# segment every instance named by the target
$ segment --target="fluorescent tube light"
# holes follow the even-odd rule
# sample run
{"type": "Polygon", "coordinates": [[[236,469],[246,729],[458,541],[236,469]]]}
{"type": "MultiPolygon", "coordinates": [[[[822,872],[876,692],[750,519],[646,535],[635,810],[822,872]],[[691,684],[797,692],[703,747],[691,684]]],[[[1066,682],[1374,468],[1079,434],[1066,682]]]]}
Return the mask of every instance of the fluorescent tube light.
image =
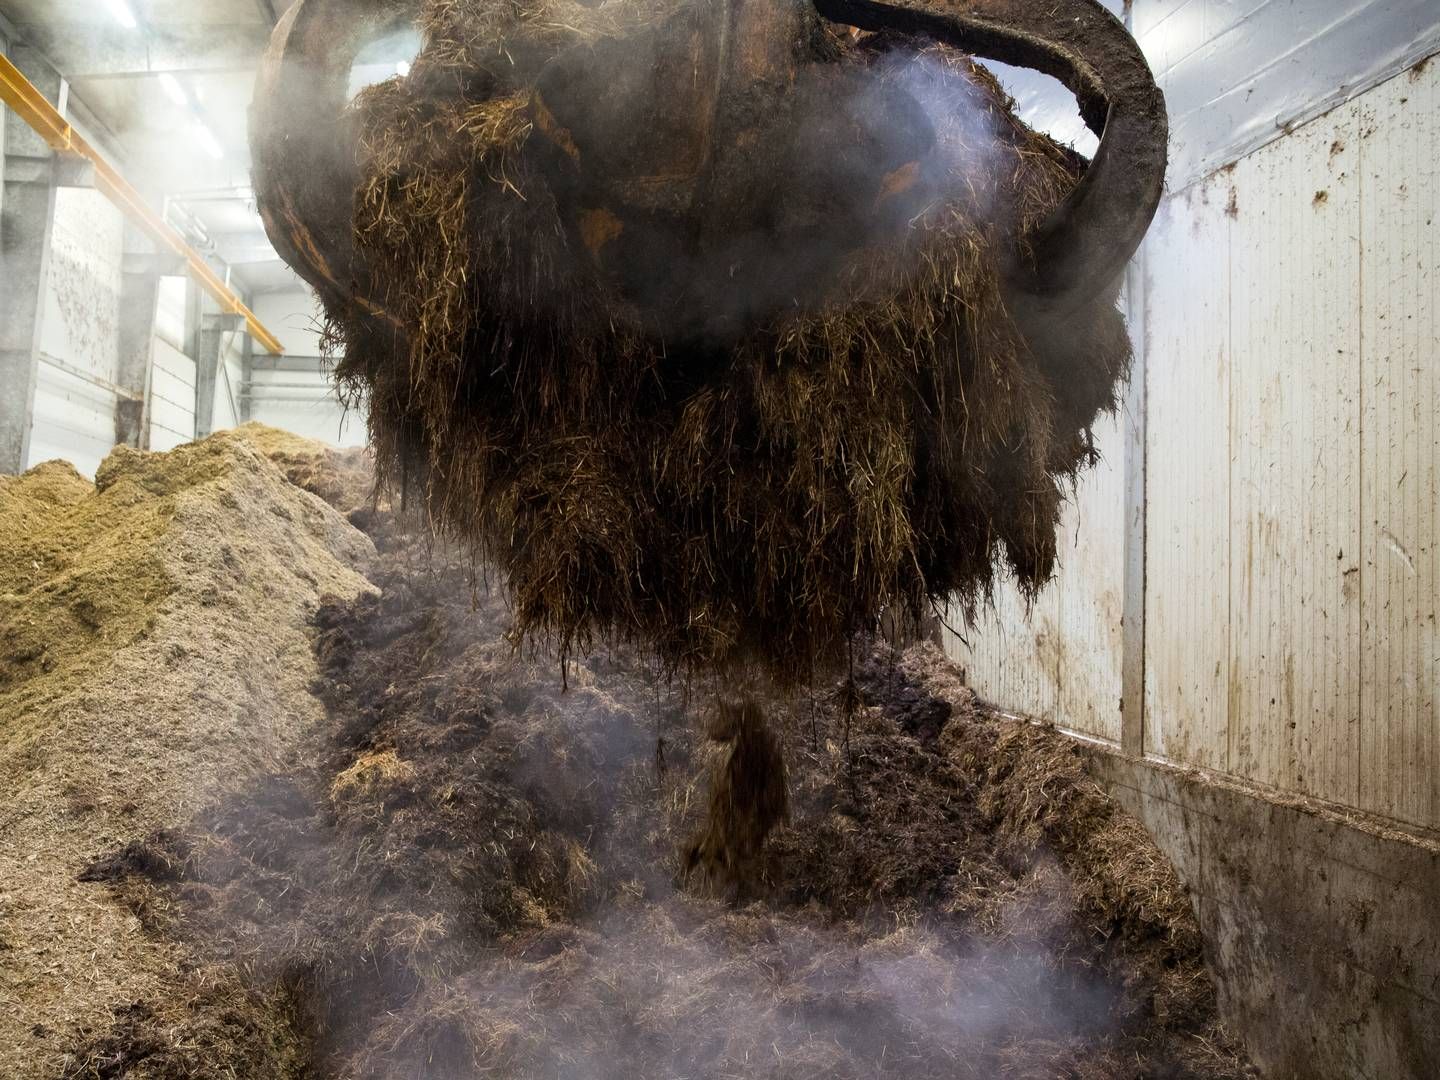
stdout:
{"type": "Polygon", "coordinates": [[[159,75],[160,85],[175,104],[186,107],[189,103],[189,99],[184,89],[176,78],[171,74],[167,72],[159,75]]]}
{"type": "Polygon", "coordinates": [[[130,8],[127,0],[107,0],[108,6],[115,19],[128,29],[134,29],[138,26],[136,17],[130,8]]]}
{"type": "Polygon", "coordinates": [[[212,131],[202,122],[196,120],[195,127],[196,136],[203,147],[212,158],[219,160],[224,157],[224,151],[220,143],[212,131]]]}

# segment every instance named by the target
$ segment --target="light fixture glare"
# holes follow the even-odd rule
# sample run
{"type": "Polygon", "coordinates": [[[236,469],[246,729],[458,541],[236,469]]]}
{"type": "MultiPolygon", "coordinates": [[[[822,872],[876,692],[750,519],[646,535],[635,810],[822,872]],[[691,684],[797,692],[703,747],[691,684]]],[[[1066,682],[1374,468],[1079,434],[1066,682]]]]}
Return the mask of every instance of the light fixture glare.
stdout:
{"type": "Polygon", "coordinates": [[[201,145],[210,156],[216,160],[220,160],[224,155],[224,151],[219,141],[214,134],[203,122],[197,121],[195,125],[196,136],[201,145]]]}
{"type": "Polygon", "coordinates": [[[159,81],[162,88],[174,103],[183,107],[189,104],[188,96],[179,81],[171,74],[167,72],[159,75],[159,81]]]}
{"type": "Polygon", "coordinates": [[[114,18],[128,29],[135,29],[138,25],[137,20],[127,0],[107,0],[107,4],[114,18]]]}

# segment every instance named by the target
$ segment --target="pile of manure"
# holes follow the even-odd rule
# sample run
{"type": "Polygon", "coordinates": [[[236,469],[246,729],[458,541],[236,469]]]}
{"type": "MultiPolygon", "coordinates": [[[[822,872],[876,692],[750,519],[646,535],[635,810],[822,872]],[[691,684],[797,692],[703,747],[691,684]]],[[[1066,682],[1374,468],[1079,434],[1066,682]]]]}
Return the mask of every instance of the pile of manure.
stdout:
{"type": "Polygon", "coordinates": [[[214,1050],[234,1003],[191,997],[186,1016],[159,1023],[151,1000],[116,1008],[112,1024],[73,1045],[71,1078],[111,1076],[103,1063],[140,1047],[157,1066],[124,1075],[469,1080],[476,1077],[607,1078],[1171,1077],[1242,1078],[1250,1069],[1222,1031],[1196,925],[1181,883],[1138,825],[1087,777],[1074,744],[1052,731],[985,713],[937,649],[861,643],[853,679],[758,703],[789,762],[788,801],[747,800],[777,817],[757,844],[746,894],[686,873],[690,847],[704,836],[708,786],[754,729],[722,679],[671,683],[648,651],[617,647],[570,660],[512,646],[513,615],[499,592],[476,580],[469,558],[391,524],[370,574],[379,591],[329,601],[315,614],[316,689],[328,716],[295,751],[200,810],[96,852],[88,873],[116,906],[147,913],[142,933],[178,951],[210,981],[237,980],[306,1053],[282,1068],[214,1050]]]}
{"type": "Polygon", "coordinates": [[[1023,590],[1036,590],[1052,575],[1064,485],[1094,458],[1090,431],[1127,369],[1130,344],[1109,299],[1077,308],[1057,334],[1022,325],[1001,278],[1085,172],[1081,157],[1025,126],[993,76],[961,52],[898,34],[854,34],[795,4],[797,74],[781,88],[763,79],[723,100],[704,197],[678,219],[630,210],[657,195],[657,146],[690,153],[690,97],[643,94],[649,74],[709,62],[689,49],[714,35],[712,6],[683,0],[426,1],[419,7],[424,44],[407,75],[363,89],[345,115],[360,147],[352,226],[357,272],[348,292],[326,296],[339,385],[366,401],[380,478],[493,567],[513,598],[515,635],[550,643],[562,657],[600,640],[636,642],[673,670],[759,674],[786,686],[829,675],[853,638],[882,614],[918,622],[944,597],[971,611],[988,597],[996,565],[1009,565],[1023,590]],[[598,101],[607,110],[589,134],[556,125],[598,101]],[[676,239],[688,222],[704,235],[687,248],[676,239]]]}

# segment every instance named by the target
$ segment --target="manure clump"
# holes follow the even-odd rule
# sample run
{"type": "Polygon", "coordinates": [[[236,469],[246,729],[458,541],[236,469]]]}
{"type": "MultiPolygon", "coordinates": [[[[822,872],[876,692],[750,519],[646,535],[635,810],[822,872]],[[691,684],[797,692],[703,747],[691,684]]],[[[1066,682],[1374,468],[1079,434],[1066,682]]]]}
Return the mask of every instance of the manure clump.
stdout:
{"type": "Polygon", "coordinates": [[[1083,160],[1022,124],[994,77],[962,53],[891,34],[847,35],[806,15],[802,45],[817,58],[783,95],[766,88],[737,107],[755,131],[725,143],[694,227],[714,234],[700,256],[664,256],[668,225],[629,231],[601,196],[612,187],[643,199],[639,132],[689,137],[668,101],[610,118],[613,139],[569,148],[553,114],[575,85],[543,66],[554,55],[581,56],[574,78],[633,80],[707,32],[707,5],[693,2],[426,2],[419,21],[426,39],[408,75],[364,89],[348,109],[360,146],[352,228],[363,302],[328,302],[338,384],[366,401],[381,482],[423,506],[434,527],[477,552],[512,595],[515,636],[550,643],[563,657],[601,640],[630,640],[687,675],[717,668],[790,686],[826,676],[883,610],[916,623],[942,598],[971,611],[989,597],[995,565],[1005,563],[1028,593],[1052,576],[1064,484],[1094,458],[1089,430],[1127,369],[1130,349],[1120,316],[1107,302],[1074,313],[1061,341],[1026,326],[1007,302],[1002,277],[1029,235],[1080,181],[1083,160]],[[876,173],[879,205],[849,206],[876,173]],[[563,179],[569,150],[580,160],[579,189],[563,179]],[[619,277],[600,263],[621,250],[619,277]]]}
{"type": "Polygon", "coordinates": [[[719,701],[708,734],[711,739],[727,747],[715,766],[710,784],[709,807],[702,835],[685,851],[684,872],[687,877],[698,871],[714,883],[742,889],[754,880],[764,845],[771,832],[788,818],[788,799],[783,751],[775,734],[770,729],[761,705],[752,699],[719,701]]]}

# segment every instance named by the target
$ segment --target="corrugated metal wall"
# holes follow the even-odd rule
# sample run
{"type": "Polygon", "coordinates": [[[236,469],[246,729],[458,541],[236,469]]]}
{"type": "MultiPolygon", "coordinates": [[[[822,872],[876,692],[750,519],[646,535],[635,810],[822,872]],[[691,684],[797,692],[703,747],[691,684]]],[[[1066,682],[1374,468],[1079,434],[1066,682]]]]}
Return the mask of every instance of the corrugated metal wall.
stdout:
{"type": "MultiPolygon", "coordinates": [[[[1420,825],[1440,827],[1437,602],[1440,568],[1436,491],[1440,488],[1440,329],[1437,325],[1440,179],[1440,70],[1433,64],[1403,73],[1166,200],[1144,249],[1145,443],[1144,750],[1174,763],[1203,767],[1420,825]]],[[[1026,618],[1009,595],[955,653],[981,692],[1001,705],[1118,742],[1122,642],[1115,597],[1123,594],[1124,464],[1118,448],[1086,483],[1064,534],[1062,572],[1026,618]]]]}
{"type": "Polygon", "coordinates": [[[1144,742],[1146,750],[1209,768],[1224,768],[1226,751],[1223,727],[1218,734],[1206,718],[1225,714],[1229,679],[1229,473],[1231,360],[1229,330],[1230,259],[1226,188],[1217,183],[1199,186],[1163,203],[1143,254],[1146,319],[1145,528],[1146,544],[1144,742]]]}
{"type": "Polygon", "coordinates": [[[1440,590],[1440,426],[1440,319],[1440,66],[1433,62],[1422,72],[1404,76],[1356,103],[1351,120],[1360,137],[1354,165],[1360,191],[1358,219],[1360,362],[1357,421],[1359,428],[1359,547],[1353,589],[1359,595],[1361,646],[1356,662],[1359,690],[1360,733],[1357,745],[1361,807],[1440,826],[1440,640],[1436,624],[1440,590]]]}

